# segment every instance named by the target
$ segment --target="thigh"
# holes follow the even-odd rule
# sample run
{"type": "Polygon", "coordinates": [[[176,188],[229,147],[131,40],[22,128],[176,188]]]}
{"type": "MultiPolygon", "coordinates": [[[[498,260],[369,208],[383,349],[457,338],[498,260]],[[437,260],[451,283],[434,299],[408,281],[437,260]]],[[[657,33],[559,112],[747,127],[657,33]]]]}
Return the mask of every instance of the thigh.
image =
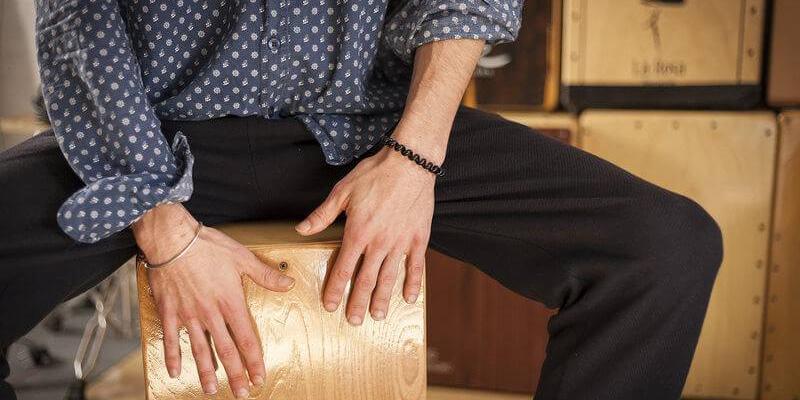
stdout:
{"type": "Polygon", "coordinates": [[[64,234],[56,223],[56,212],[67,196],[82,187],[82,183],[68,166],[59,149],[52,131],[46,131],[0,154],[0,186],[3,192],[0,202],[0,346],[4,347],[31,328],[58,303],[87,289],[107,276],[134,253],[134,244],[130,232],[123,232],[98,245],[86,245],[74,241],[64,234]]]}
{"type": "Polygon", "coordinates": [[[604,255],[624,255],[636,240],[630,233],[638,227],[629,217],[642,208],[636,204],[663,195],[666,191],[636,177],[611,163],[540,133],[526,126],[503,119],[497,115],[461,106],[456,117],[443,167],[447,174],[437,179],[435,209],[431,234],[430,247],[476,266],[512,290],[554,308],[562,306],[566,300],[568,281],[582,279],[593,272],[586,261],[589,255],[600,262],[604,255]]]}
{"type": "MultiPolygon", "coordinates": [[[[0,154],[0,273],[0,349],[28,331],[58,304],[87,290],[104,279],[135,254],[137,249],[131,230],[127,229],[94,244],[76,242],[63,233],[56,221],[56,212],[65,199],[84,185],[67,163],[60,150],[52,130],[48,130],[0,154]]],[[[245,123],[236,117],[198,122],[163,122],[162,129],[168,141],[179,131],[187,136],[195,158],[194,173],[194,190],[191,200],[185,203],[188,210],[198,219],[209,225],[258,217],[251,169],[245,123]]]]}

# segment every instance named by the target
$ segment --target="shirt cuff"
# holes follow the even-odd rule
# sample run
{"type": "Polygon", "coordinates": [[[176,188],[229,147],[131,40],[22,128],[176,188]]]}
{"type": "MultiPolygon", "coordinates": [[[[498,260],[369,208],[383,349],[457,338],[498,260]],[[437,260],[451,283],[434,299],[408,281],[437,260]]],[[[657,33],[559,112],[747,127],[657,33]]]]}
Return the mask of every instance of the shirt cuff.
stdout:
{"type": "Polygon", "coordinates": [[[412,63],[415,50],[420,46],[434,41],[454,39],[470,39],[483,40],[489,45],[515,41],[521,25],[521,9],[523,4],[521,0],[501,1],[488,1],[466,0],[461,1],[441,0],[430,2],[411,1],[409,5],[398,11],[387,26],[386,39],[389,45],[397,56],[406,63],[412,63]]]}
{"type": "Polygon", "coordinates": [[[181,132],[177,132],[173,140],[172,147],[175,163],[174,170],[166,173],[143,173],[106,177],[93,182],[69,197],[62,205],[57,214],[57,221],[62,230],[74,240],[85,243],[94,243],[125,229],[140,218],[149,210],[161,204],[184,202],[190,198],[193,190],[192,171],[194,159],[185,136],[181,132]]]}

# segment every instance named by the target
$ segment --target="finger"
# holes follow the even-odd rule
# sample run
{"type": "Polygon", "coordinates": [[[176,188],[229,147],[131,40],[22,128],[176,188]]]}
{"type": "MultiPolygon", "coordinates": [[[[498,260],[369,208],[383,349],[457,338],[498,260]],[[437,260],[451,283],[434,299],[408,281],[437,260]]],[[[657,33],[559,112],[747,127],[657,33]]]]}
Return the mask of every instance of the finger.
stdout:
{"type": "Polygon", "coordinates": [[[406,274],[404,288],[404,299],[410,304],[415,303],[420,293],[423,276],[423,272],[425,267],[425,255],[427,248],[427,244],[422,242],[418,242],[413,245],[406,261],[406,274]]]}
{"type": "Polygon", "coordinates": [[[295,228],[300,234],[307,235],[315,234],[323,230],[335,221],[335,220],[344,209],[347,203],[347,195],[341,185],[337,184],[331,191],[327,197],[308,217],[298,224],[295,228]]]}
{"type": "Polygon", "coordinates": [[[387,314],[390,301],[397,278],[399,267],[403,254],[401,251],[395,250],[390,253],[388,257],[386,257],[378,275],[376,287],[372,294],[371,309],[371,314],[375,320],[383,320],[387,314]]]}
{"type": "Polygon", "coordinates": [[[168,373],[171,378],[176,378],[180,375],[181,367],[181,358],[179,340],[179,324],[177,316],[173,313],[167,313],[162,317],[163,339],[165,358],[165,362],[168,373]]]}
{"type": "MultiPolygon", "coordinates": [[[[238,348],[229,333],[226,325],[221,316],[221,312],[207,320],[207,324],[210,331],[216,353],[222,363],[228,378],[229,385],[232,391],[237,398],[245,398],[249,396],[248,380],[240,357],[238,348]]],[[[242,318],[239,315],[232,318],[242,318]]]]}
{"type": "Polygon", "coordinates": [[[331,313],[337,309],[342,299],[344,290],[352,276],[356,265],[364,247],[346,230],[339,253],[330,271],[323,295],[323,300],[324,308],[331,313]]]}
{"type": "Polygon", "coordinates": [[[258,259],[256,256],[252,254],[247,266],[247,271],[248,275],[254,282],[263,287],[273,291],[285,292],[293,288],[295,281],[294,279],[284,274],[276,268],[267,265],[258,259]]]}
{"type": "Polygon", "coordinates": [[[346,315],[347,313],[348,322],[353,325],[360,325],[363,321],[373,291],[375,287],[380,267],[386,255],[386,251],[377,250],[367,251],[363,262],[357,274],[349,296],[346,315]]]}
{"type": "Polygon", "coordinates": [[[243,301],[240,301],[238,306],[233,306],[230,314],[226,313],[226,315],[242,315],[243,317],[228,318],[228,323],[231,332],[238,348],[244,359],[245,366],[247,370],[251,380],[254,385],[260,386],[264,383],[266,375],[262,349],[261,345],[243,301]]]}
{"type": "Polygon", "coordinates": [[[212,352],[204,331],[199,321],[195,319],[187,322],[186,325],[190,339],[192,352],[195,360],[199,378],[203,389],[206,394],[215,394],[217,391],[217,381],[214,364],[212,360],[212,352]]]}

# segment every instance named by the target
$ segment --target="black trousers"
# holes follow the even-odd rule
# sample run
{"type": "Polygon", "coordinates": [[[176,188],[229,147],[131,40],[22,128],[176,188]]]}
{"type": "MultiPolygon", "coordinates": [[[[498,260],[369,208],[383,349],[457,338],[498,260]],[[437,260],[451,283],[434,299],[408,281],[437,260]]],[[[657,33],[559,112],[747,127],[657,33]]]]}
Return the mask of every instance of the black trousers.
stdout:
{"type": "MultiPolygon", "coordinates": [[[[472,264],[517,293],[561,310],[549,323],[550,340],[536,400],[627,399],[678,399],[693,355],[710,294],[721,260],[721,234],[715,221],[693,201],[645,181],[601,159],[492,114],[464,107],[457,113],[445,163],[446,175],[437,179],[430,248],[472,264]]],[[[63,159],[51,131],[37,136],[0,155],[0,349],[27,332],[59,303],[88,289],[112,273],[138,250],[129,229],[91,246],[71,241],[56,225],[55,214],[62,201],[82,185],[63,159]]],[[[317,141],[297,121],[233,117],[197,122],[163,121],[163,130],[170,141],[178,128],[185,133],[196,158],[194,195],[185,205],[194,216],[210,225],[250,219],[301,219],[322,201],[334,184],[356,164],[335,167],[325,163],[317,141]]],[[[0,398],[13,398],[12,389],[2,382],[0,398]]],[[[2,357],[2,379],[7,376],[8,366],[2,357]]]]}

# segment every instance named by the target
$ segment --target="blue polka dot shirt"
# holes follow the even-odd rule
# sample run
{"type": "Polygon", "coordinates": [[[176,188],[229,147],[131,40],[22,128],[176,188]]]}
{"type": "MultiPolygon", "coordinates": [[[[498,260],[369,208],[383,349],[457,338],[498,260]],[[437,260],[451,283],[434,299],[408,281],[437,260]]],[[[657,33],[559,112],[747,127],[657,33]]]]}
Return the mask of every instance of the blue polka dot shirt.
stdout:
{"type": "Polygon", "coordinates": [[[205,120],[229,115],[300,119],[317,140],[328,163],[335,165],[348,163],[376,145],[399,120],[409,86],[414,49],[431,41],[463,38],[484,39],[490,44],[515,40],[519,27],[523,0],[36,0],[36,42],[43,95],[52,127],[65,158],[86,186],[68,197],[55,216],[63,231],[76,241],[93,243],[124,229],[158,204],[188,201],[192,193],[192,152],[185,136],[180,131],[169,144],[160,130],[160,119],[205,120]]]}

